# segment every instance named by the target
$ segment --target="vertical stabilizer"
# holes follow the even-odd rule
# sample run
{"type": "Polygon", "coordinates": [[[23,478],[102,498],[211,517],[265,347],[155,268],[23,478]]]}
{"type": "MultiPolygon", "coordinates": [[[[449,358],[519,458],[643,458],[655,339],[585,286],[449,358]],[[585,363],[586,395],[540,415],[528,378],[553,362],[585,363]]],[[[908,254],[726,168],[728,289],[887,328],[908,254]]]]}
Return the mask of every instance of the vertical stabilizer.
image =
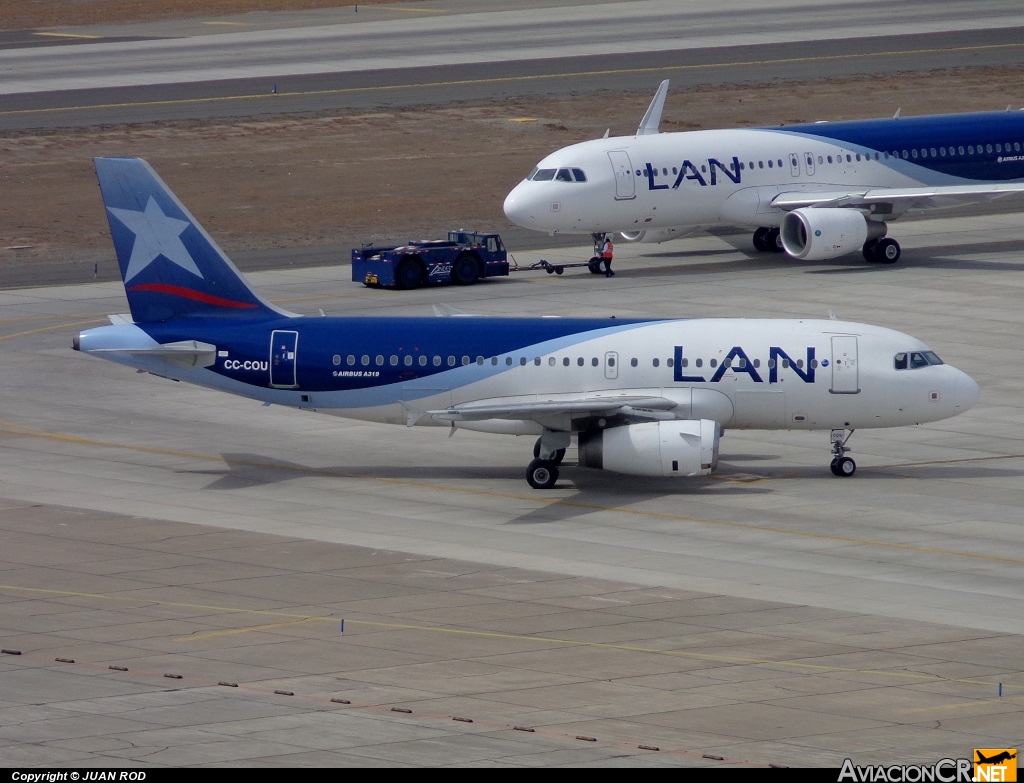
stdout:
{"type": "Polygon", "coordinates": [[[96,158],[94,162],[131,314],[136,323],[167,321],[191,317],[276,317],[293,315],[266,302],[255,293],[239,271],[149,165],[140,158],[96,158]]]}
{"type": "Polygon", "coordinates": [[[650,105],[639,126],[636,134],[637,136],[655,134],[660,132],[659,128],[665,102],[669,85],[669,80],[665,79],[660,85],[650,105]]]}

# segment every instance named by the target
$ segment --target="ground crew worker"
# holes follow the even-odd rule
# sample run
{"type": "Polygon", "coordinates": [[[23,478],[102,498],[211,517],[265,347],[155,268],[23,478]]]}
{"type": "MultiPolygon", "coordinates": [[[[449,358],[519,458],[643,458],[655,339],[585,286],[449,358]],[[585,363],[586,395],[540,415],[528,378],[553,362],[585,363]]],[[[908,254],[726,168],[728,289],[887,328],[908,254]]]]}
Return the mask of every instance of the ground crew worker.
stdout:
{"type": "Polygon", "coordinates": [[[613,245],[610,238],[606,237],[601,249],[601,254],[605,267],[606,277],[611,277],[616,275],[612,270],[613,250],[613,245]]]}

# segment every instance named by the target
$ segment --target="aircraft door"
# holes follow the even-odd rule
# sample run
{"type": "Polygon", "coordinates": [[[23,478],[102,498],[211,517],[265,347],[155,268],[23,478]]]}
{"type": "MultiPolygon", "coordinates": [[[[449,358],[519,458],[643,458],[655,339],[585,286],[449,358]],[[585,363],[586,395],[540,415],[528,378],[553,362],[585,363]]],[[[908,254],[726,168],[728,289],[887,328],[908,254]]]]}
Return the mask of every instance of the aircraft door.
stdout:
{"type": "Polygon", "coordinates": [[[837,394],[855,394],[860,392],[858,374],[858,354],[857,337],[853,335],[837,335],[832,337],[832,384],[829,392],[837,394]]]}
{"type": "Polygon", "coordinates": [[[604,360],[605,372],[605,378],[614,380],[618,378],[618,357],[617,352],[606,352],[604,360]]]}
{"type": "Polygon", "coordinates": [[[615,178],[616,190],[616,200],[627,200],[636,198],[635,183],[632,165],[627,152],[623,150],[614,150],[608,152],[615,178]]]}
{"type": "Polygon", "coordinates": [[[276,330],[272,332],[270,348],[270,385],[279,388],[297,388],[297,346],[298,332],[294,331],[276,330]]]}

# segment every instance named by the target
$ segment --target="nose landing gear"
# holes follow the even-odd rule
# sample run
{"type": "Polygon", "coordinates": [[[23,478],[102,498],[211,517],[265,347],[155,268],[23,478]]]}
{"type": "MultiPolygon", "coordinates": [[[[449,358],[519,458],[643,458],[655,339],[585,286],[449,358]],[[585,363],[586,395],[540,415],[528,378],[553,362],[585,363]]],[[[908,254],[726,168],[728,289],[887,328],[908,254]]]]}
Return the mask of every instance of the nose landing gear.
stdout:
{"type": "Polygon", "coordinates": [[[833,458],[830,465],[831,472],[838,477],[845,477],[852,476],[856,470],[856,462],[851,458],[844,455],[850,450],[846,445],[855,430],[850,430],[848,435],[845,429],[832,429],[831,436],[833,458]]]}

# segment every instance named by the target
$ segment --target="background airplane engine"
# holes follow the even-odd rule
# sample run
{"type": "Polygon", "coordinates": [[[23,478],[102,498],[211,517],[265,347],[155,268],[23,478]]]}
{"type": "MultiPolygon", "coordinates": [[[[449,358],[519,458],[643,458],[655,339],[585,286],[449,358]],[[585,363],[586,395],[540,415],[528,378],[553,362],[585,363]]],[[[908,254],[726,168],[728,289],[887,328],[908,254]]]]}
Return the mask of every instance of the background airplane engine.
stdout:
{"type": "Polygon", "coordinates": [[[584,433],[579,435],[579,465],[624,474],[644,476],[692,476],[709,474],[717,467],[720,429],[717,422],[708,419],[694,420],[649,422],[584,433]]]}
{"type": "Polygon", "coordinates": [[[826,208],[802,208],[786,213],[781,224],[781,239],[785,251],[794,258],[812,260],[825,260],[848,254],[860,250],[869,237],[869,223],[862,213],[854,209],[826,208]]]}
{"type": "Polygon", "coordinates": [[[692,232],[692,229],[678,228],[668,228],[629,232],[619,232],[624,241],[632,243],[660,243],[685,236],[692,232]]]}

